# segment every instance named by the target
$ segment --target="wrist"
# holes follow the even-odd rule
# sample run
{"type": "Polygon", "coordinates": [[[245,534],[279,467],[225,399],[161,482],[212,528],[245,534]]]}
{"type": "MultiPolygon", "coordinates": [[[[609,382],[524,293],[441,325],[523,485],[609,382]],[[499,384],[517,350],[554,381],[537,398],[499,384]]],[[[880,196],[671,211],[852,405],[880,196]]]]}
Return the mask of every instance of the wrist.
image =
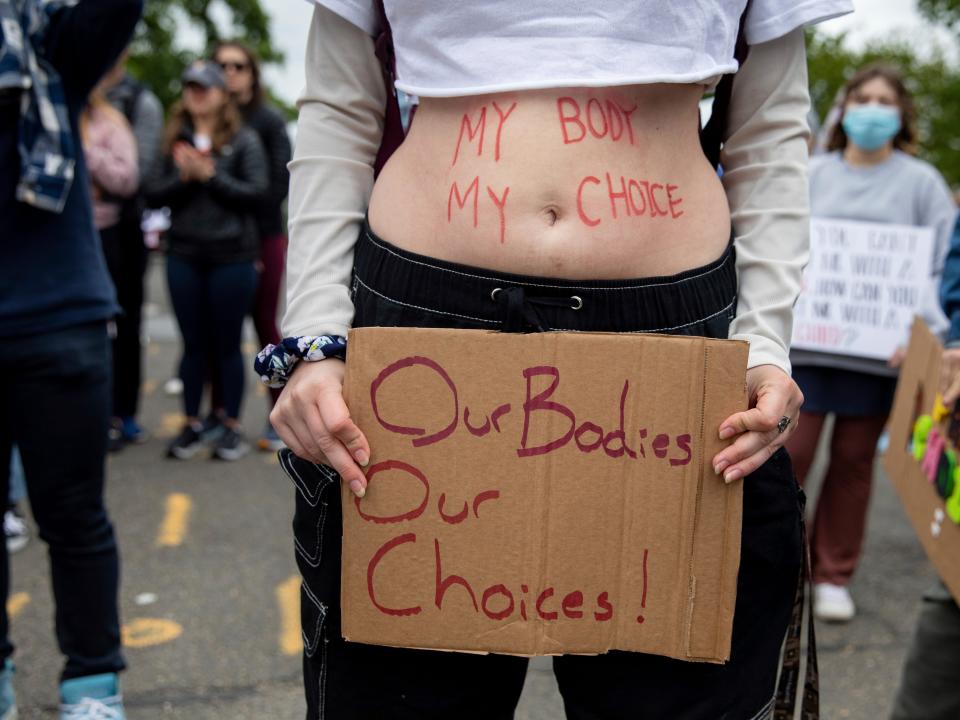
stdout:
{"type": "Polygon", "coordinates": [[[284,338],[276,345],[270,344],[263,348],[258,354],[254,364],[257,373],[263,383],[272,388],[280,388],[286,384],[299,362],[315,362],[328,359],[338,359],[344,362],[346,351],[346,338],[342,336],[297,336],[284,338]]]}

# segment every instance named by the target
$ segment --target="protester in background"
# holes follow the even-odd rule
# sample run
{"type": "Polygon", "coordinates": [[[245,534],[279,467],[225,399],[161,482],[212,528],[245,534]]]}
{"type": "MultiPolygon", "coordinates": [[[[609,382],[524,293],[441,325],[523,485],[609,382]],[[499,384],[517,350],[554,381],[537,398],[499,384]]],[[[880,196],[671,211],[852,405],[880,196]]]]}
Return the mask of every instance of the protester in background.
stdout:
{"type": "Polygon", "coordinates": [[[421,99],[409,133],[375,180],[374,164],[384,136],[385,105],[392,96],[375,53],[375,37],[387,38],[376,1],[317,0],[307,47],[306,90],[302,99],[292,174],[286,308],[282,346],[265,348],[257,363],[265,380],[287,384],[270,418],[292,452],[283,451],[284,467],[298,484],[294,525],[303,586],[304,667],[308,717],[512,717],[523,683],[527,661],[515,657],[436,652],[345,643],[340,634],[340,494],[329,493],[318,503],[316,490],[341,483],[362,498],[371,449],[342,399],[347,328],[377,325],[533,332],[554,329],[621,332],[660,331],[749,341],[748,409],[705,431],[732,443],[709,461],[726,482],[743,481],[743,537],[730,663],[711,666],[637,653],[555,657],[554,667],[568,718],[761,718],[773,709],[779,653],[795,600],[801,557],[801,499],[783,443],[793,430],[803,397],[789,375],[790,326],[808,246],[806,179],[809,100],[803,25],[852,10],[848,2],[644,3],[592,3],[590,13],[570,2],[385,3],[395,43],[399,88],[421,99]],[[718,74],[735,71],[722,147],[723,180],[705,158],[697,127],[699,101],[718,74]],[[610,180],[616,178],[669,176],[685,193],[682,219],[642,217],[610,180]],[[590,121],[589,106],[630,109],[620,134],[590,121]],[[742,65],[734,61],[738,24],[751,50],[742,65]],[[476,192],[479,183],[480,219],[468,210],[467,183],[476,192]],[[320,528],[323,559],[313,552],[320,528]]]}
{"type": "Polygon", "coordinates": [[[93,202],[94,223],[100,234],[109,265],[109,256],[117,244],[116,231],[119,223],[122,201],[136,193],[139,180],[136,142],[131,129],[125,118],[109,104],[99,89],[94,89],[80,118],[81,140],[91,182],[91,195],[93,202]]]}
{"type": "MultiPolygon", "coordinates": [[[[943,581],[939,580],[925,595],[905,662],[899,687],[894,700],[890,720],[954,720],[960,717],[960,685],[957,681],[957,668],[960,664],[960,608],[943,581]]],[[[958,218],[945,264],[941,289],[941,301],[950,324],[941,365],[940,391],[946,407],[953,407],[960,397],[960,218],[958,218]]]]}
{"type": "MultiPolygon", "coordinates": [[[[121,234],[121,221],[125,202],[135,195],[139,182],[137,147],[132,131],[125,117],[110,105],[103,94],[102,87],[98,86],[91,95],[88,104],[81,117],[81,135],[86,162],[90,173],[95,225],[99,233],[108,269],[118,294],[124,271],[122,259],[129,251],[125,246],[129,239],[121,234]]],[[[112,341],[113,354],[113,416],[108,434],[108,450],[115,451],[122,447],[122,412],[119,408],[120,386],[125,379],[123,365],[125,358],[121,348],[130,344],[127,336],[130,331],[126,310],[122,307],[115,320],[116,334],[112,341]]]]}
{"type": "MultiPolygon", "coordinates": [[[[236,40],[219,44],[212,55],[224,72],[229,93],[238,106],[247,125],[257,133],[265,149],[269,174],[269,188],[259,203],[257,217],[260,245],[259,280],[253,310],[253,318],[261,346],[270,343],[278,343],[281,338],[277,324],[279,296],[285,261],[287,241],[281,207],[288,193],[289,177],[287,165],[291,157],[291,149],[284,119],[278,111],[268,103],[261,81],[260,64],[254,52],[246,45],[236,40]]],[[[284,446],[269,421],[257,443],[260,450],[275,451],[284,446]]],[[[274,405],[279,394],[279,389],[270,389],[270,408],[274,405]]]]}
{"type": "Polygon", "coordinates": [[[257,275],[254,263],[259,255],[256,208],[268,185],[265,155],[255,132],[243,126],[241,118],[227,95],[223,73],[214,62],[196,61],[183,73],[183,99],[173,110],[165,132],[162,170],[147,189],[147,200],[153,205],[170,207],[171,225],[168,235],[167,279],[172,303],[183,338],[184,352],[180,368],[186,424],[168,448],[169,456],[188,460],[204,446],[199,412],[211,347],[214,362],[208,373],[223,388],[225,430],[216,441],[213,456],[226,460],[237,460],[250,450],[239,423],[244,384],[241,332],[244,319],[254,297],[257,275]]]}
{"type": "MultiPolygon", "coordinates": [[[[122,311],[116,320],[117,333],[113,343],[114,376],[113,417],[110,432],[110,450],[117,450],[127,443],[142,443],[149,435],[136,420],[142,376],[141,320],[144,295],[144,281],[148,252],[141,227],[141,219],[144,207],[142,191],[123,200],[118,224],[112,234],[114,241],[112,245],[105,244],[108,265],[122,311]]],[[[132,129],[136,141],[140,186],[156,172],[163,124],[163,109],[156,96],[125,71],[127,53],[120,60],[100,84],[109,103],[124,116],[132,129]]]]}
{"type": "MultiPolygon", "coordinates": [[[[847,587],[859,561],[864,537],[876,447],[892,406],[898,371],[905,348],[901,348],[886,362],[833,354],[796,350],[791,353],[794,377],[806,397],[798,429],[787,443],[801,484],[807,477],[826,417],[832,412],[835,416],[829,464],[816,507],[811,537],[816,614],[821,620],[848,621],[855,616],[855,605],[847,587]]],[[[858,71],[844,87],[841,118],[834,128],[827,154],[812,158],[810,165],[811,215],[817,217],[930,227],[935,231],[933,274],[921,313],[935,332],[942,332],[947,324],[935,298],[957,210],[944,180],[932,166],[912,156],[916,145],[916,113],[913,101],[897,69],[873,64],[858,71]]]]}
{"type": "MultiPolygon", "coordinates": [[[[88,172],[81,148],[79,119],[88,95],[127,44],[142,10],[141,0],[0,0],[0,290],[0,467],[9,467],[11,444],[19,447],[34,519],[49,550],[58,645],[66,658],[60,688],[62,720],[122,719],[124,714],[117,673],[123,669],[118,606],[119,561],[114,532],[103,503],[105,453],[110,415],[110,350],[107,323],[119,310],[93,222],[88,172]]],[[[13,665],[6,600],[9,589],[9,558],[1,552],[0,567],[0,718],[13,718],[17,713],[12,685],[13,665]]],[[[0,496],[7,497],[6,482],[0,496]]]]}

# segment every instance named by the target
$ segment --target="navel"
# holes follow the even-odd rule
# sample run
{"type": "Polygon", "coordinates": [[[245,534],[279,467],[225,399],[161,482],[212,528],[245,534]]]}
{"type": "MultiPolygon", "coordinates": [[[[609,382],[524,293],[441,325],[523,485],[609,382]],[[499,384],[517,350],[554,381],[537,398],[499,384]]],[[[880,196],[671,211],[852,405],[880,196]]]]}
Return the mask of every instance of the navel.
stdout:
{"type": "Polygon", "coordinates": [[[541,215],[548,226],[554,226],[557,222],[559,218],[559,207],[550,204],[541,211],[541,215]]]}

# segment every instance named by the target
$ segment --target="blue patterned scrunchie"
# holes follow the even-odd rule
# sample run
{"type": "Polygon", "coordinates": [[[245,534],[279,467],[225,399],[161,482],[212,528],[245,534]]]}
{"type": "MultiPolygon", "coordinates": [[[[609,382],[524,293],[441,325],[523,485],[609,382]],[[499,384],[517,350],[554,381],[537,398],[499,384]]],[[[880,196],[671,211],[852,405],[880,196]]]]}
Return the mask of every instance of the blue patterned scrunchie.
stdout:
{"type": "Polygon", "coordinates": [[[316,361],[332,358],[345,360],[347,339],[341,336],[296,336],[282,339],[278,345],[269,344],[258,353],[254,366],[262,382],[273,389],[283,387],[287,382],[298,361],[316,361]]]}

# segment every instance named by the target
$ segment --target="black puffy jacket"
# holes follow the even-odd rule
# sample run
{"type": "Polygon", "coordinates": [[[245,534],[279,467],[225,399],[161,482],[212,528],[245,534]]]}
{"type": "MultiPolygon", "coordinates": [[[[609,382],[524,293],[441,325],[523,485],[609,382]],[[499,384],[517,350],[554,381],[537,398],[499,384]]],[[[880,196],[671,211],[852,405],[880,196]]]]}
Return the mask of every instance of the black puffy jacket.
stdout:
{"type": "MultiPolygon", "coordinates": [[[[216,262],[237,262],[257,259],[259,252],[259,235],[256,219],[256,208],[269,187],[266,157],[258,136],[253,130],[243,127],[230,143],[214,154],[216,170],[214,177],[206,182],[183,182],[171,156],[165,156],[158,174],[146,184],[145,197],[151,207],[169,207],[171,211],[171,226],[168,236],[168,252],[185,257],[216,262]]],[[[191,132],[186,130],[182,139],[191,140],[191,132]]]]}

